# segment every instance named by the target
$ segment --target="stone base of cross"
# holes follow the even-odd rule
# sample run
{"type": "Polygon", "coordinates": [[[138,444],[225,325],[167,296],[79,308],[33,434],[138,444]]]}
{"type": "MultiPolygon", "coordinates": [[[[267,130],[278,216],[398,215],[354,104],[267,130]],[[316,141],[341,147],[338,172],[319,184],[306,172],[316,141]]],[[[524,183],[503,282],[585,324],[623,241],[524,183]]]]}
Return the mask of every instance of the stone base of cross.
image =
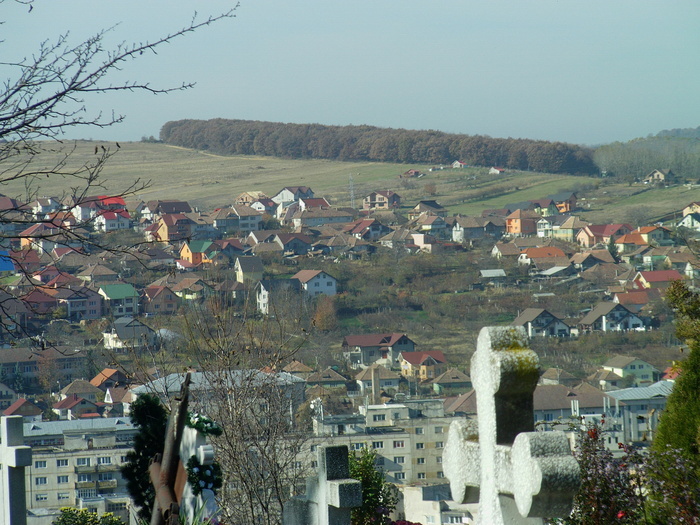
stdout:
{"type": "Polygon", "coordinates": [[[220,509],[216,502],[215,493],[208,489],[202,489],[201,494],[195,495],[187,480],[187,475],[184,464],[194,455],[202,466],[206,467],[214,462],[214,449],[207,441],[206,436],[195,429],[185,426],[183,430],[179,453],[180,461],[176,480],[175,491],[180,508],[180,514],[188,519],[185,523],[195,523],[195,516],[203,522],[207,519],[217,517],[220,509]]]}
{"type": "Polygon", "coordinates": [[[486,327],[481,330],[470,370],[477,398],[477,426],[468,420],[452,422],[443,456],[445,475],[449,478],[453,499],[461,503],[479,503],[478,523],[485,525],[522,524],[542,524],[541,518],[565,517],[569,514],[579,485],[580,471],[577,463],[571,453],[568,440],[563,432],[534,432],[533,394],[539,375],[539,361],[537,355],[528,348],[526,334],[522,327],[486,327]]]}
{"type": "Polygon", "coordinates": [[[306,496],[292,499],[285,504],[283,516],[283,525],[350,525],[351,509],[362,505],[362,489],[360,480],[349,479],[348,446],[326,446],[318,448],[318,476],[307,480],[306,496]]]}
{"type": "Polygon", "coordinates": [[[32,456],[32,448],[24,445],[23,424],[23,416],[11,416],[7,417],[0,417],[0,524],[26,525],[26,517],[27,511],[25,485],[25,467],[31,466],[32,456]]]}

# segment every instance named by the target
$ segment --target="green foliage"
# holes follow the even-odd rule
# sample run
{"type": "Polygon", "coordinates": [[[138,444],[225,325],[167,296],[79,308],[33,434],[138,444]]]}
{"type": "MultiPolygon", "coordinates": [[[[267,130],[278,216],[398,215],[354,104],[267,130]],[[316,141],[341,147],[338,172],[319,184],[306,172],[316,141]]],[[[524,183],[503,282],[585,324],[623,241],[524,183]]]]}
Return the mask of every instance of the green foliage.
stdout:
{"type": "Polygon", "coordinates": [[[127,453],[127,461],[122,467],[121,471],[123,476],[127,481],[127,489],[136,504],[139,508],[138,515],[140,519],[149,520],[155,496],[155,491],[150,479],[148,470],[149,462],[155,455],[163,452],[167,423],[167,414],[165,409],[158,398],[153,395],[146,394],[138,397],[131,407],[131,422],[139,429],[139,433],[135,436],[133,450],[127,453]]]}
{"type": "Polygon", "coordinates": [[[398,501],[395,487],[386,481],[384,472],[376,467],[377,453],[364,447],[359,454],[350,454],[349,461],[350,477],[362,481],[362,506],[352,510],[352,516],[351,521],[352,525],[372,525],[390,523],[388,516],[395,508],[398,501]]]}
{"type": "Polygon", "coordinates": [[[107,513],[100,516],[86,509],[79,509],[66,507],[60,509],[60,514],[58,518],[53,521],[53,525],[125,525],[123,521],[111,513],[107,513]]]}
{"type": "Polygon", "coordinates": [[[687,460],[692,461],[697,467],[700,463],[700,295],[692,291],[680,281],[676,281],[668,289],[666,297],[676,314],[676,331],[678,338],[687,342],[690,352],[687,358],[679,364],[681,372],[668,399],[666,408],[661,418],[653,446],[656,451],[663,451],[668,445],[683,452],[687,460]]]}

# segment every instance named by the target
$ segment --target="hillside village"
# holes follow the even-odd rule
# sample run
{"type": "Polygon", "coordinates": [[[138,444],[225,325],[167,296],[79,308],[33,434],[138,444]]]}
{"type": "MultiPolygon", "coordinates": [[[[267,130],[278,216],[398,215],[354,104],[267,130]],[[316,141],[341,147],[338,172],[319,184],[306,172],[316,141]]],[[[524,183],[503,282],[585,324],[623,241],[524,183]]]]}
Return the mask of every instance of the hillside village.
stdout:
{"type": "MultiPolygon", "coordinates": [[[[185,368],[197,375],[194,402],[204,409],[213,389],[184,340],[193,337],[187,319],[201,311],[238,323],[277,324],[286,320],[304,331],[297,349],[277,367],[259,371],[273,376],[310,432],[297,462],[313,470],[315,447],[331,442],[375,449],[389,480],[409,491],[444,484],[441,452],[451,420],[477,414],[468,364],[477,328],[491,324],[523,327],[544,364],[533,402],[538,429],[556,428],[573,415],[602,423],[610,443],[650,443],[678,372],[673,360],[681,358],[663,295],[673,281],[696,282],[700,259],[689,246],[700,231],[700,202],[683,203],[669,221],[648,225],[587,223],[576,192],[561,192],[468,216],[453,215],[436,200],[404,202],[399,192],[377,189],[364,196],[356,208],[334,206],[307,186],[286,186],[271,196],[252,189],[233,198],[227,207],[205,210],[177,200],[142,201],[96,195],[74,201],[45,196],[27,204],[0,196],[6,245],[0,255],[0,282],[2,286],[0,404],[4,415],[24,416],[26,442],[34,447],[35,465],[27,473],[29,523],[44,524],[61,505],[74,504],[126,516],[130,503],[119,469],[136,431],[129,421],[129,406],[143,393],[157,391],[167,398],[169,383],[177,384],[185,368]],[[155,355],[149,367],[135,367],[146,357],[155,355]]],[[[451,502],[435,510],[436,523],[469,522],[469,509],[451,502]]],[[[649,184],[663,184],[670,176],[666,169],[648,175],[649,184]]]]}

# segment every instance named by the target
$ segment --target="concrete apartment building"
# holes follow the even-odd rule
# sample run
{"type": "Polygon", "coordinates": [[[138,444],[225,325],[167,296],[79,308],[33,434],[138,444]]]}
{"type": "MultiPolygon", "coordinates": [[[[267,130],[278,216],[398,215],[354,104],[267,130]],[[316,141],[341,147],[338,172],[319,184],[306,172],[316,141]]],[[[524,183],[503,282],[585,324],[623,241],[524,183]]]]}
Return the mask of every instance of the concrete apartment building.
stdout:
{"type": "Polygon", "coordinates": [[[317,418],[314,422],[314,436],[309,442],[307,450],[303,452],[306,461],[310,461],[312,469],[316,467],[314,459],[317,446],[323,444],[346,444],[352,450],[358,451],[366,447],[375,450],[378,455],[377,465],[384,470],[388,481],[401,485],[419,482],[434,482],[444,479],[442,464],[442,454],[450,423],[457,418],[444,416],[443,399],[430,399],[428,400],[408,400],[401,403],[362,406],[359,414],[325,416],[317,418]]]}
{"type": "Polygon", "coordinates": [[[97,418],[84,420],[24,423],[25,444],[32,447],[32,464],[25,471],[28,516],[27,525],[50,525],[57,516],[61,507],[71,507],[86,508],[99,513],[112,512],[129,523],[128,513],[130,501],[125,482],[119,470],[126,460],[126,454],[132,448],[133,438],[137,431],[127,418],[97,418]]]}

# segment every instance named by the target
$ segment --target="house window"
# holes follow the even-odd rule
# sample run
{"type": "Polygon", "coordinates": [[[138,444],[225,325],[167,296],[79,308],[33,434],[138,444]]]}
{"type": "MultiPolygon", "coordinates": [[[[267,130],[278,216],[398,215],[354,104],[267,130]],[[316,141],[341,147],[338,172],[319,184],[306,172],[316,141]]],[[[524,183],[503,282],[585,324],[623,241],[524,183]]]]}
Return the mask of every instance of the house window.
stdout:
{"type": "Polygon", "coordinates": [[[405,457],[403,456],[396,456],[398,457],[394,457],[394,462],[397,464],[404,464],[405,460],[405,457]]]}
{"type": "Polygon", "coordinates": [[[58,459],[57,462],[57,467],[66,467],[70,464],[69,463],[68,459],[58,459]]]}
{"type": "Polygon", "coordinates": [[[424,449],[424,443],[416,443],[416,449],[424,449]]]}
{"type": "Polygon", "coordinates": [[[386,417],[386,415],[384,414],[376,414],[374,415],[373,416],[373,421],[377,422],[380,421],[385,421],[386,417]]]}
{"type": "Polygon", "coordinates": [[[421,427],[419,427],[415,429],[415,434],[418,435],[422,435],[424,433],[424,429],[421,427]]]}
{"type": "Polygon", "coordinates": [[[41,468],[45,468],[47,467],[47,463],[45,460],[41,460],[39,461],[35,461],[34,466],[34,468],[38,468],[37,469],[41,468]]]}
{"type": "Polygon", "coordinates": [[[405,473],[403,472],[396,472],[394,475],[394,476],[397,481],[404,480],[405,480],[405,473]]]}
{"type": "Polygon", "coordinates": [[[372,442],[372,448],[375,449],[379,449],[383,448],[383,441],[375,441],[377,442],[372,442]]]}
{"type": "Polygon", "coordinates": [[[39,477],[35,478],[35,485],[39,486],[48,484],[47,483],[47,477],[39,477]]]}
{"type": "Polygon", "coordinates": [[[67,475],[62,475],[57,477],[57,483],[60,484],[64,484],[68,483],[69,480],[69,476],[67,475]]]}
{"type": "Polygon", "coordinates": [[[417,479],[426,479],[426,473],[418,473],[417,475],[417,479]]]}
{"type": "Polygon", "coordinates": [[[393,448],[404,448],[404,441],[402,440],[395,440],[393,443],[393,448]]]}

